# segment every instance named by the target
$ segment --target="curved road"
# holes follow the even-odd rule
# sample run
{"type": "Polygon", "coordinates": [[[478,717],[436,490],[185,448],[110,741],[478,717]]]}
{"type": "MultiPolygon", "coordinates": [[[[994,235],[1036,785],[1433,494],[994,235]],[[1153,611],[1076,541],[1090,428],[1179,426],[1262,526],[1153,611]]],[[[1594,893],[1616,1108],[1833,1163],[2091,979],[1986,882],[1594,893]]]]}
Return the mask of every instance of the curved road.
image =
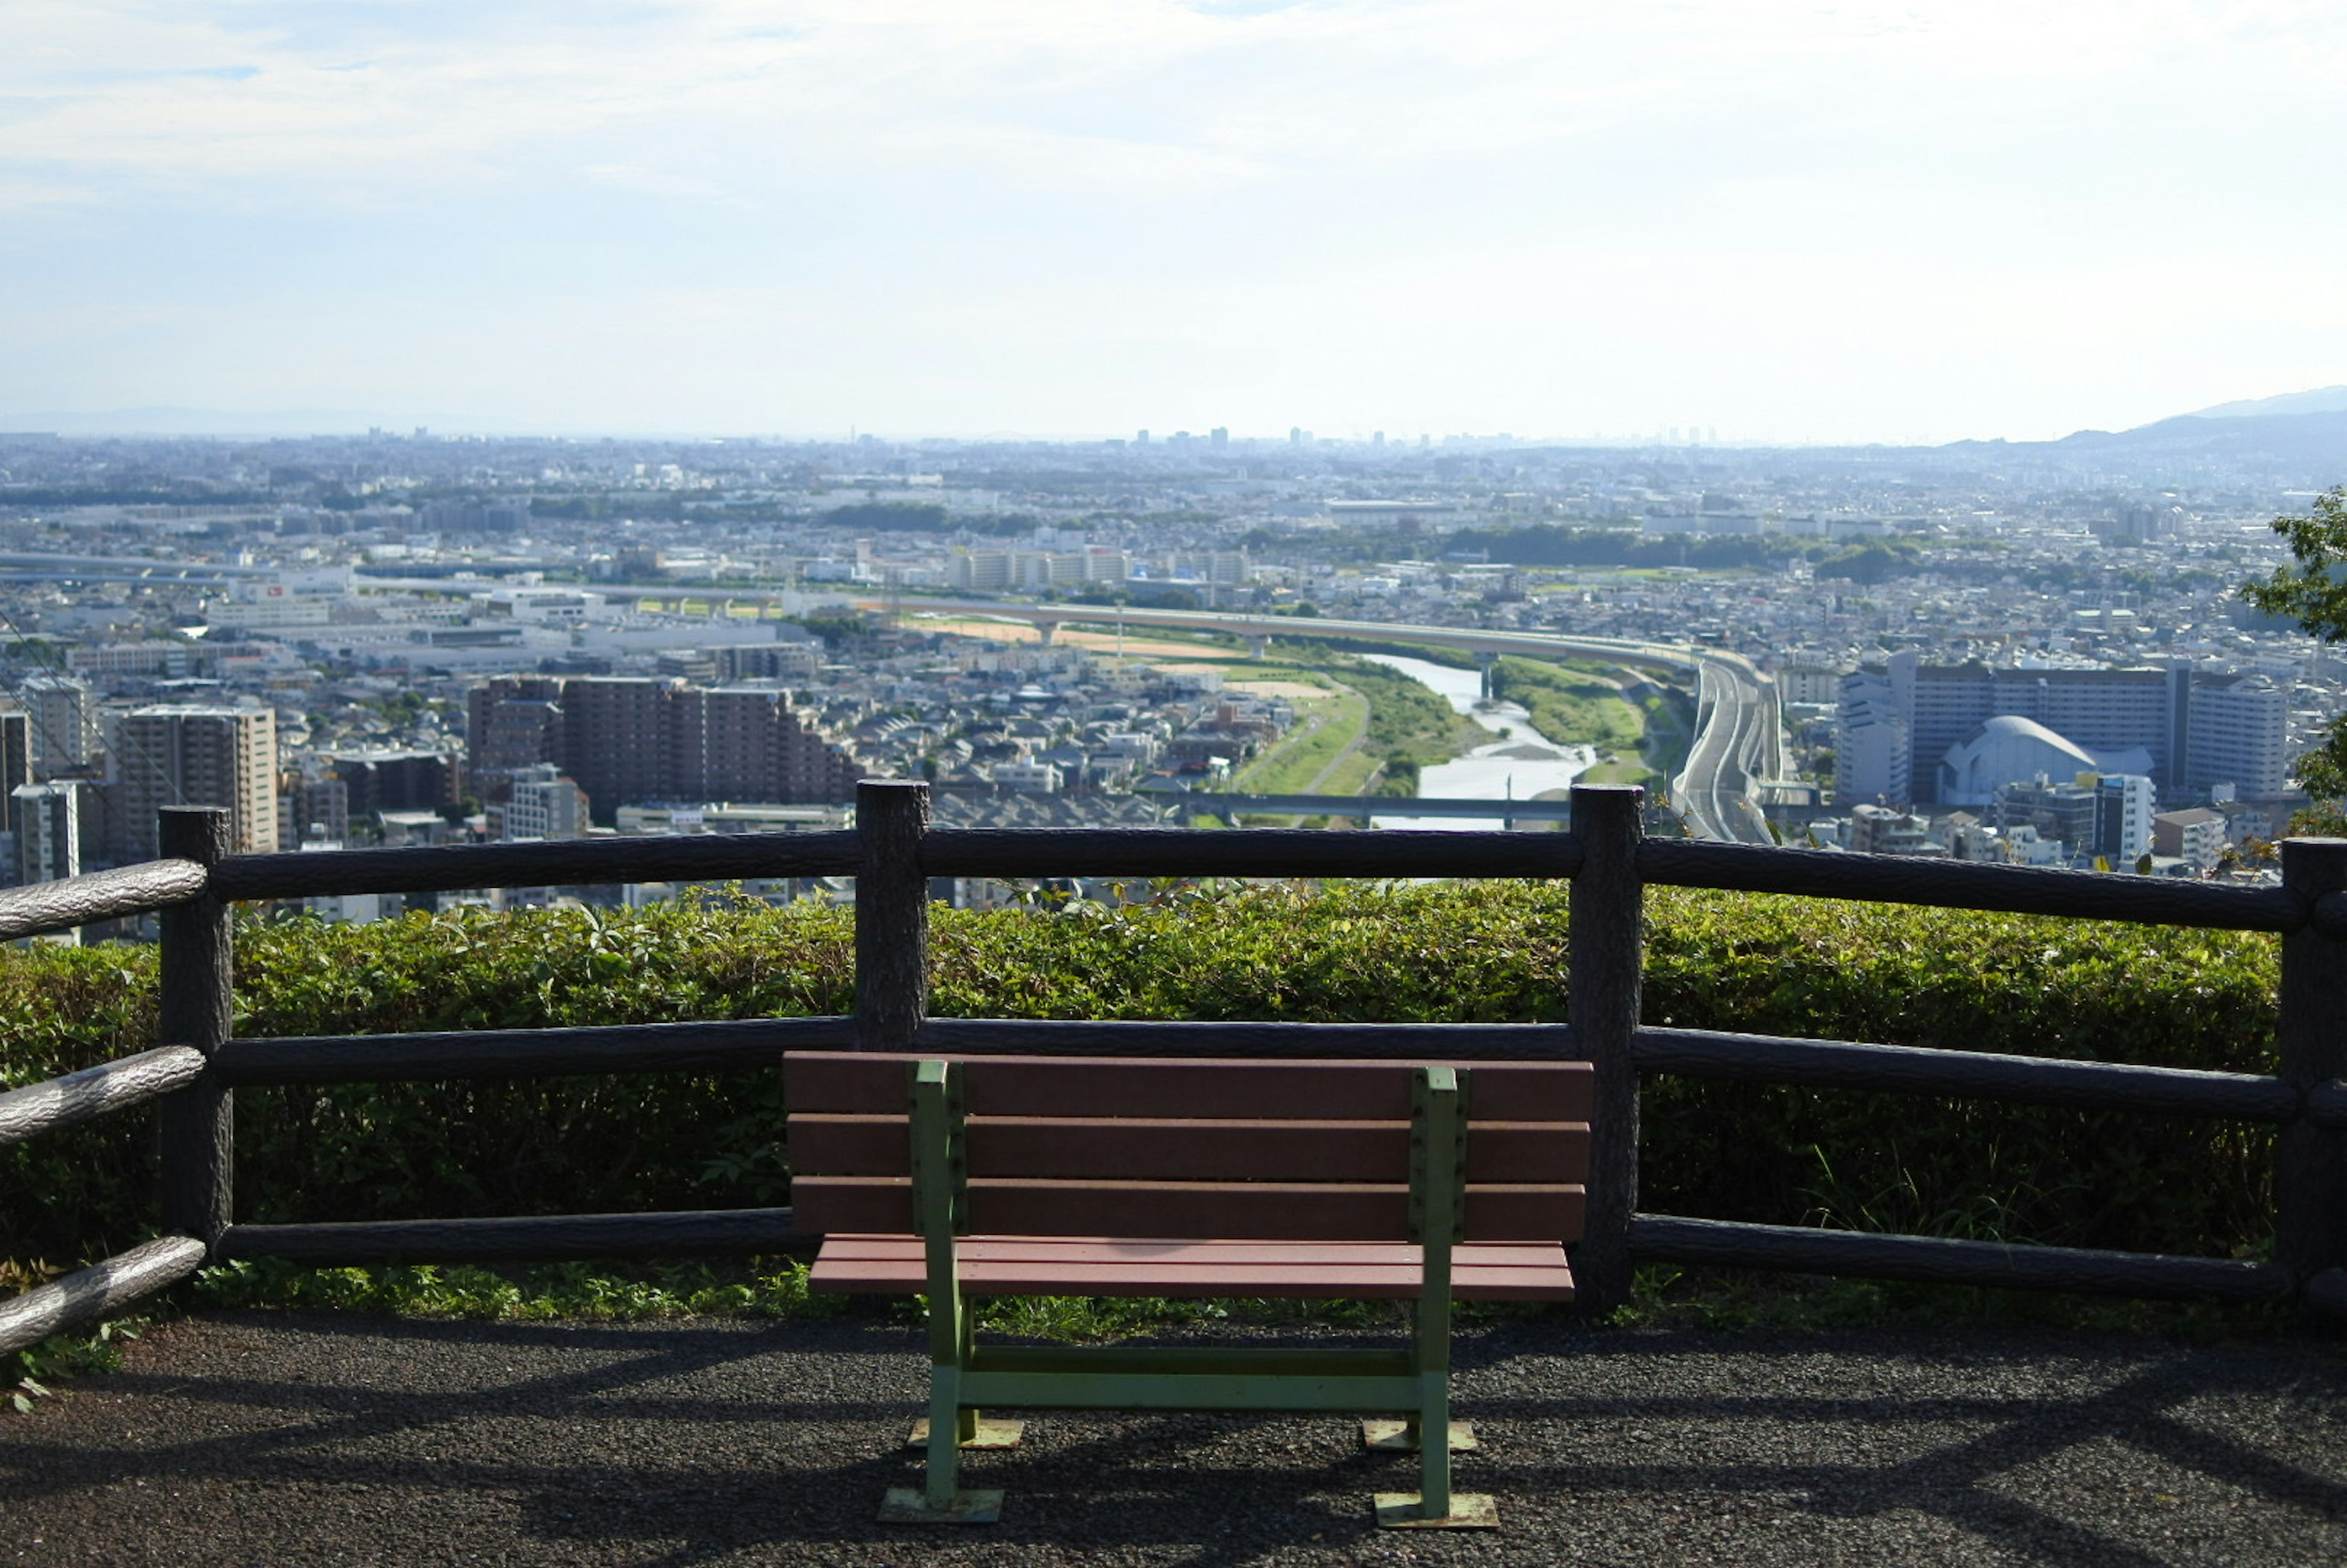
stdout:
{"type": "Polygon", "coordinates": [[[1655,665],[1696,676],[1698,693],[1696,728],[1686,767],[1670,784],[1670,798],[1696,837],[1764,844],[1773,841],[1752,794],[1756,780],[1781,776],[1779,710],[1773,683],[1740,654],[1622,638],[1434,626],[1412,623],[1267,616],[1213,611],[1032,604],[985,600],[922,600],[892,606],[913,613],[986,616],[1023,620],[1046,628],[1074,622],[1217,631],[1250,640],[1286,637],[1400,638],[1478,653],[1520,652],[1599,657],[1624,663],[1655,665]]]}

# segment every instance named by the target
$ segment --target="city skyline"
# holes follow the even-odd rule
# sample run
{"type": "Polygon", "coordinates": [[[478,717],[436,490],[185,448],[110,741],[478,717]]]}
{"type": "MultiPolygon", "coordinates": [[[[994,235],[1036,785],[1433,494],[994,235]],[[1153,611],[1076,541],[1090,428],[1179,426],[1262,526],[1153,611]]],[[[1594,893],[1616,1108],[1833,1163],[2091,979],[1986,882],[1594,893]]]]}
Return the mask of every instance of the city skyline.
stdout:
{"type": "Polygon", "coordinates": [[[0,123],[0,417],[173,407],[477,430],[1084,436],[1227,425],[1235,433],[1644,438],[1677,425],[1749,444],[2052,438],[2347,380],[2347,309],[2326,264],[2347,222],[2321,195],[2343,113],[2321,90],[2347,56],[2347,15],[2305,5],[1857,5],[1795,15],[1706,3],[1615,14],[1483,0],[1286,5],[507,7],[28,6],[0,77],[12,111],[0,123]]]}

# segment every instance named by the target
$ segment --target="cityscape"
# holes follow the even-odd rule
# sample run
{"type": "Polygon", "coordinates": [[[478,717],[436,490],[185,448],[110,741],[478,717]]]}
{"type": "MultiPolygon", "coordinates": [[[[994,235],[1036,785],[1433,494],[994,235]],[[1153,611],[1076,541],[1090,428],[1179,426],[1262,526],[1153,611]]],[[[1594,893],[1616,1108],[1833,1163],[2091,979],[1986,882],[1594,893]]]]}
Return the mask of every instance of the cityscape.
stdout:
{"type": "MultiPolygon", "coordinates": [[[[241,853],[654,833],[784,832],[845,825],[859,778],[931,780],[941,823],[1556,828],[1574,778],[1646,784],[1655,830],[1805,847],[2192,876],[2270,877],[2269,844],[2308,803],[2291,767],[2347,702],[2347,668],[2313,638],[2249,608],[2238,589],[2286,558],[2270,523],[2305,506],[2347,461],[2347,392],[2291,395],[2106,436],[1916,448],[1739,448],[1690,428],[1636,447],[1491,437],[1339,440],[1183,431],[1089,442],[472,437],[417,430],[301,438],[0,435],[7,870],[20,885],[153,857],[159,806],[224,805],[241,853]]],[[[660,899],[666,886],[440,896],[460,900],[660,899]]],[[[849,887],[784,884],[766,897],[853,897],[849,887]]],[[[368,919],[390,909],[322,900],[323,917],[368,919]]],[[[940,891],[979,904],[1008,895],[973,884],[940,891]]]]}

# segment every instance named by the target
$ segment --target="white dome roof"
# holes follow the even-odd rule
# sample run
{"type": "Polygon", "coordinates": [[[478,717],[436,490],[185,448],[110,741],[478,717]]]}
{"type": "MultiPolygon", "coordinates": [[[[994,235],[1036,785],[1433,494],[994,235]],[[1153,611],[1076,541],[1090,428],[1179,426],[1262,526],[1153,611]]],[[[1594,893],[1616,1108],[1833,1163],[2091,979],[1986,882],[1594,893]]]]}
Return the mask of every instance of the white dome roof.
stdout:
{"type": "Polygon", "coordinates": [[[2101,757],[2035,721],[2014,714],[1990,717],[1946,752],[1938,770],[1938,796],[1942,804],[1985,804],[2004,784],[2031,780],[2040,774],[2065,782],[2083,772],[2147,774],[2151,761],[2140,747],[2101,757]]]}

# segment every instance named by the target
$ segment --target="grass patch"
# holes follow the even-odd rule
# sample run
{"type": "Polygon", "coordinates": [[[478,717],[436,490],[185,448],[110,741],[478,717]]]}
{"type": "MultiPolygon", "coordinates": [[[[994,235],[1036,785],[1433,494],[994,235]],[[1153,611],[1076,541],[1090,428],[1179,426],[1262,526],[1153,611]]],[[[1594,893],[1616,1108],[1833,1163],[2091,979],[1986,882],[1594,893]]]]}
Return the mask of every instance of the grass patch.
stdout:
{"type": "Polygon", "coordinates": [[[190,1306],[209,1308],[273,1308],[377,1312],[416,1317],[503,1321],[575,1320],[630,1322],[713,1315],[767,1317],[834,1316],[844,1309],[845,1297],[814,1296],[807,1287],[808,1266],[794,1259],[752,1259],[732,1266],[702,1264],[608,1266],[565,1262],[509,1269],[466,1266],[307,1268],[277,1260],[243,1260],[201,1270],[186,1293],[190,1306]]]}
{"type": "Polygon", "coordinates": [[[1494,695],[1525,707],[1535,728],[1551,741],[1562,744],[1589,744],[1613,750],[1628,750],[1640,746],[1646,737],[1645,713],[1624,698],[1619,686],[1611,680],[1540,661],[1509,656],[1498,660],[1493,673],[1494,695]]]}
{"type": "Polygon", "coordinates": [[[1273,794],[1304,793],[1362,735],[1369,714],[1369,701],[1358,692],[1337,689],[1320,698],[1294,699],[1299,717],[1296,730],[1233,778],[1233,790],[1243,793],[1273,794]]]}
{"type": "Polygon", "coordinates": [[[1693,699],[1684,689],[1655,685],[1634,699],[1644,716],[1644,735],[1639,746],[1640,754],[1651,775],[1661,780],[1675,776],[1685,765],[1691,747],[1696,716],[1693,699]]]}
{"type": "Polygon", "coordinates": [[[1373,758],[1358,752],[1344,759],[1322,782],[1318,793],[1337,795],[1355,795],[1363,793],[1380,764],[1373,758]]]}

